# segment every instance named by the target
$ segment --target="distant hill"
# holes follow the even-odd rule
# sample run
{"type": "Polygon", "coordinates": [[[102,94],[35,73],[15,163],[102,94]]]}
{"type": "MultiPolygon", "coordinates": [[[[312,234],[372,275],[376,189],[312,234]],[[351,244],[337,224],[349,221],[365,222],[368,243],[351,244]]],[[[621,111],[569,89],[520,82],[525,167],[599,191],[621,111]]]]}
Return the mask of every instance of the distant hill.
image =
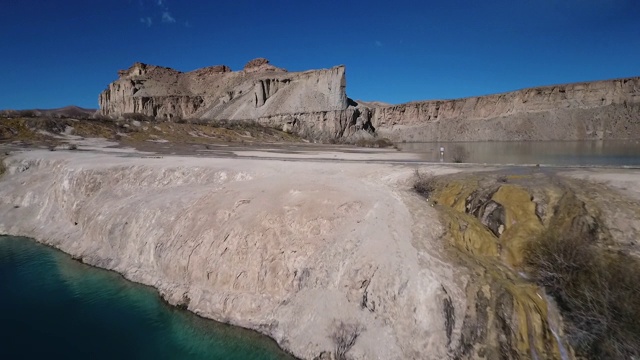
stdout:
{"type": "Polygon", "coordinates": [[[73,105],[52,109],[36,109],[14,110],[9,109],[5,110],[0,110],[0,117],[43,117],[66,118],[93,118],[97,113],[97,109],[89,109],[80,107],[73,105]]]}

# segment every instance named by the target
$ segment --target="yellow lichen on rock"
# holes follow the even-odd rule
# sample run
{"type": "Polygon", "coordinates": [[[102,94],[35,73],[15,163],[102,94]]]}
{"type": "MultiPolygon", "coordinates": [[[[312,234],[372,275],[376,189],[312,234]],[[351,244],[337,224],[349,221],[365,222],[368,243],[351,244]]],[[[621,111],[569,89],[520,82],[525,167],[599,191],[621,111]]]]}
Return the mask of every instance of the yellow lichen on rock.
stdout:
{"type": "MultiPolygon", "coordinates": [[[[497,357],[518,358],[562,358],[560,348],[567,346],[558,343],[550,328],[548,307],[544,293],[539,287],[522,278],[515,270],[522,266],[527,244],[537,238],[546,229],[542,219],[555,216],[552,210],[560,198],[554,186],[530,185],[534,180],[530,177],[516,179],[523,182],[517,184],[497,182],[477,177],[439,179],[440,187],[434,190],[432,199],[438,206],[443,222],[447,225],[449,241],[462,253],[467,265],[477,270],[478,276],[467,290],[472,304],[468,308],[467,326],[484,331],[484,339],[477,338],[472,351],[485,354],[489,358],[497,357]],[[504,222],[497,232],[487,226],[486,215],[500,206],[502,213],[491,220],[504,222]],[[497,205],[490,211],[481,205],[494,201],[497,205]],[[479,313],[477,306],[488,307],[479,313]],[[503,353],[505,346],[510,349],[508,354],[503,353]]],[[[471,344],[463,344],[467,347],[461,351],[468,353],[471,344]]]]}
{"type": "Polygon", "coordinates": [[[500,253],[500,246],[497,238],[485,227],[470,215],[458,212],[450,209],[446,209],[445,221],[449,230],[450,240],[457,248],[470,254],[475,256],[492,257],[497,257],[500,253]]]}
{"type": "Polygon", "coordinates": [[[477,180],[474,178],[468,178],[464,179],[458,179],[450,181],[434,191],[433,198],[436,204],[447,206],[459,212],[464,213],[465,211],[465,199],[479,186],[477,180]]]}
{"type": "Polygon", "coordinates": [[[506,212],[505,231],[500,237],[500,242],[504,251],[501,254],[504,260],[509,264],[513,266],[521,266],[524,256],[523,251],[528,241],[542,233],[543,227],[539,219],[536,214],[536,204],[532,201],[532,197],[527,190],[519,186],[507,184],[500,187],[497,192],[493,195],[492,199],[503,206],[506,212]]]}

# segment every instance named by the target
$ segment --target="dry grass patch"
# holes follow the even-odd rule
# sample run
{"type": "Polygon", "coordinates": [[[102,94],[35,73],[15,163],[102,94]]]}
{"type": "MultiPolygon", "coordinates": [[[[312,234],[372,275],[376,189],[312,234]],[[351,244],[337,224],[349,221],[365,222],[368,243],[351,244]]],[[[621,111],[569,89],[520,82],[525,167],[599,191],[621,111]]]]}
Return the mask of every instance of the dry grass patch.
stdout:
{"type": "Polygon", "coordinates": [[[616,359],[640,358],[640,281],[640,262],[637,258],[617,252],[611,252],[596,245],[594,237],[587,233],[572,233],[556,234],[548,231],[537,241],[531,243],[527,250],[525,260],[536,282],[543,287],[556,300],[566,322],[569,340],[578,353],[589,358],[616,359]]]}
{"type": "Polygon", "coordinates": [[[422,173],[416,169],[414,173],[413,190],[422,196],[428,199],[431,197],[432,193],[436,190],[437,186],[437,182],[434,175],[431,173],[422,173]]]}
{"type": "Polygon", "coordinates": [[[394,143],[389,140],[390,139],[382,138],[376,138],[372,139],[359,139],[355,141],[354,145],[359,147],[376,148],[383,148],[394,147],[394,143]]]}
{"type": "Polygon", "coordinates": [[[334,328],[331,337],[335,347],[334,350],[334,358],[337,360],[346,360],[350,358],[346,355],[355,344],[361,333],[365,330],[363,326],[357,323],[346,323],[342,321],[334,323],[334,328]]]}
{"type": "Polygon", "coordinates": [[[0,157],[0,176],[2,176],[6,171],[6,167],[4,161],[5,161],[5,157],[0,157]]]}

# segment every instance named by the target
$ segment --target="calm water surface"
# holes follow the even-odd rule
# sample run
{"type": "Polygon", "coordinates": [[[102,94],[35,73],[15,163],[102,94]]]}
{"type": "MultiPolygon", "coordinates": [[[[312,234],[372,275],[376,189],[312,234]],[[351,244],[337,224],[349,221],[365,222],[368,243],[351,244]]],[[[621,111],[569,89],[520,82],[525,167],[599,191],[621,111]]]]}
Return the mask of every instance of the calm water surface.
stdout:
{"type": "Polygon", "coordinates": [[[190,313],[166,305],[152,288],[130,282],[115,273],[87,266],[72,259],[67,255],[26,238],[0,236],[0,359],[239,359],[293,359],[280,350],[271,339],[254,332],[200,318],[190,313]]]}
{"type": "Polygon", "coordinates": [[[439,150],[441,146],[445,148],[444,162],[452,162],[452,151],[457,145],[463,148],[469,153],[466,162],[496,164],[530,164],[596,166],[640,166],[640,140],[604,140],[602,141],[569,141],[565,142],[557,141],[531,142],[458,142],[436,143],[403,143],[397,144],[402,151],[415,152],[421,154],[422,160],[438,162],[440,158],[439,150]]]}

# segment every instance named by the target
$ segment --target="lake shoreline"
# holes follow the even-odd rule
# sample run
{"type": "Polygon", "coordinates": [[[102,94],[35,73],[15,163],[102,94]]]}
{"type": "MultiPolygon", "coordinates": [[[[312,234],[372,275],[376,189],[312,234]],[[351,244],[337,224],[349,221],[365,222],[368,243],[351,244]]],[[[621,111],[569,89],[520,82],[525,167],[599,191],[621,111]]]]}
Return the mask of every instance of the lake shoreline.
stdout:
{"type": "MultiPolygon", "coordinates": [[[[55,317],[70,317],[72,323],[81,315],[86,326],[101,326],[104,339],[95,338],[92,331],[86,332],[88,338],[82,342],[92,343],[96,341],[113,342],[113,346],[123,348],[112,352],[127,352],[126,345],[110,334],[137,329],[138,349],[145,349],[146,356],[154,351],[147,347],[155,341],[172,345],[162,352],[179,357],[210,358],[213,353],[231,351],[228,358],[237,358],[238,347],[245,338],[248,343],[239,347],[249,349],[256,347],[268,353],[262,359],[293,359],[270,338],[249,329],[243,329],[210,320],[168,304],[160,295],[154,287],[129,281],[122,274],[83,263],[60,250],[31,238],[0,235],[0,259],[5,267],[6,280],[13,284],[13,291],[6,294],[21,294],[19,301],[26,306],[11,306],[12,296],[6,296],[1,300],[6,306],[15,307],[17,312],[12,315],[16,326],[23,327],[29,324],[28,319],[34,314],[39,314],[40,327],[32,329],[31,338],[45,331],[55,331],[46,315],[49,303],[54,303],[57,309],[55,317]],[[13,272],[28,268],[32,277],[12,279],[13,272]],[[39,304],[38,288],[47,289],[47,302],[39,304]],[[179,332],[194,332],[194,344],[182,343],[187,340],[179,332]],[[114,322],[104,323],[103,316],[96,311],[113,313],[114,322]],[[182,353],[181,348],[193,349],[197,352],[182,353]],[[170,333],[159,331],[156,327],[171,329],[170,333]],[[156,318],[168,322],[161,325],[156,318]],[[27,281],[22,288],[19,280],[27,281]],[[37,276],[43,271],[49,276],[37,276]],[[223,344],[228,343],[232,345],[225,349],[223,344]],[[130,309],[125,312],[117,309],[130,309]],[[216,339],[210,342],[207,338],[216,339]]],[[[80,341],[83,329],[73,327],[66,329],[71,334],[78,332],[75,340],[80,341]]],[[[65,348],[56,348],[54,343],[48,345],[54,353],[65,352],[65,348]]],[[[255,358],[256,352],[249,351],[239,358],[255,358]]]]}
{"type": "MultiPolygon", "coordinates": [[[[418,352],[426,356],[446,356],[446,329],[441,313],[442,288],[446,288],[456,312],[464,313],[466,297],[464,288],[469,276],[450,259],[441,237],[444,230],[434,209],[424,206],[424,201],[411,191],[409,183],[416,168],[439,175],[500,169],[496,166],[372,163],[366,150],[359,163],[345,162],[286,161],[271,159],[236,159],[164,156],[157,158],[123,157],[105,153],[36,151],[12,155],[6,163],[8,171],[0,180],[0,232],[31,237],[77,257],[94,266],[114,270],[130,280],[155,287],[169,304],[186,304],[188,310],[207,318],[251,329],[272,337],[281,347],[300,358],[313,358],[333,351],[332,336],[335,322],[357,323],[366,328],[349,354],[357,358],[367,358],[380,353],[391,359],[418,352]],[[432,320],[423,326],[412,319],[416,300],[425,305],[419,318],[432,320]],[[407,336],[411,333],[425,334],[421,337],[407,336]]],[[[611,186],[633,192],[639,189],[637,170],[567,170],[582,178],[609,182],[611,186]]],[[[454,324],[453,337],[460,336],[462,322],[454,324]]]]}

